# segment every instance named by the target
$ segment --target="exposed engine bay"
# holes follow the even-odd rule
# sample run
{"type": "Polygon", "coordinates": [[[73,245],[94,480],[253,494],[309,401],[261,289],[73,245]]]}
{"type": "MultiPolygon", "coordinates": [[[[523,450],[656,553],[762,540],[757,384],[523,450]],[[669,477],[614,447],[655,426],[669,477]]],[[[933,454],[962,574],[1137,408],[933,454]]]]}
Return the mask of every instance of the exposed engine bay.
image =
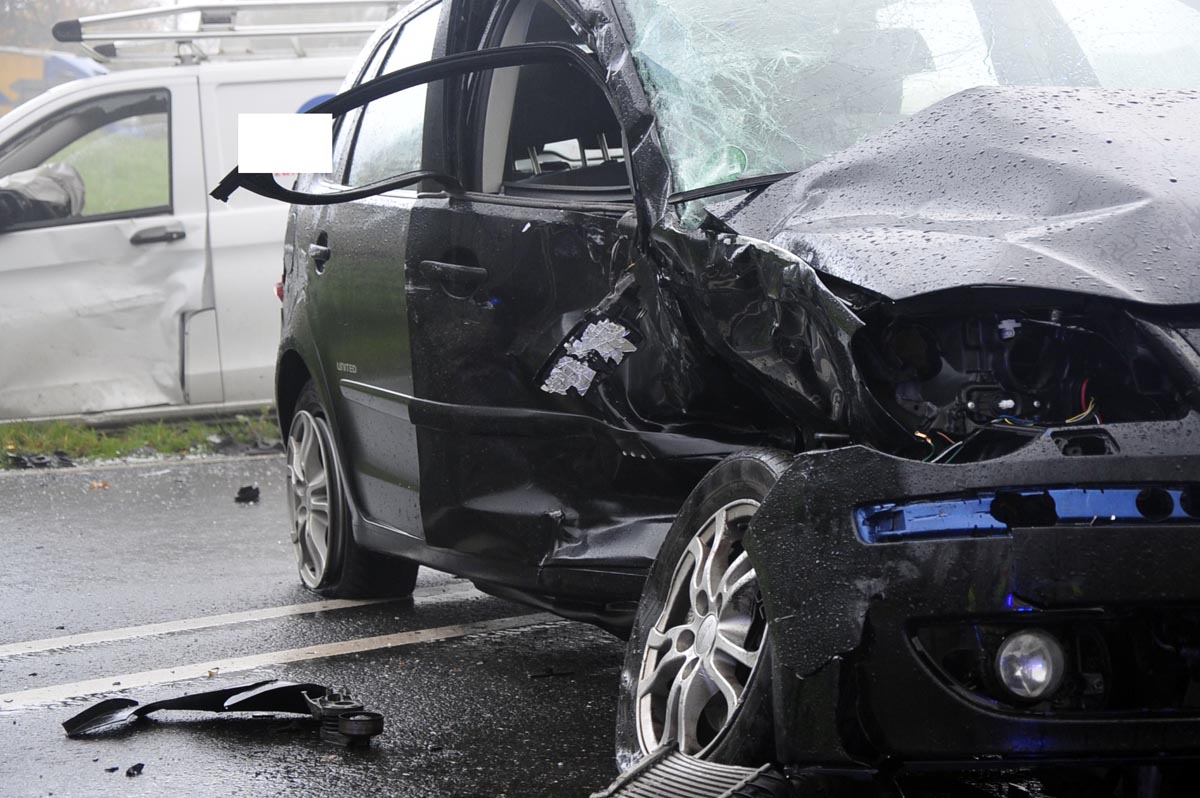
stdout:
{"type": "Polygon", "coordinates": [[[916,445],[908,453],[936,463],[985,459],[1008,453],[1027,440],[1029,436],[1005,434],[1054,426],[1093,425],[1109,422],[1147,421],[1181,417],[1186,411],[1183,399],[1128,315],[1118,309],[1089,307],[1074,309],[1031,309],[1019,312],[974,312],[959,316],[931,315],[891,319],[867,325],[855,339],[855,355],[876,399],[899,423],[912,430],[916,445]]]}

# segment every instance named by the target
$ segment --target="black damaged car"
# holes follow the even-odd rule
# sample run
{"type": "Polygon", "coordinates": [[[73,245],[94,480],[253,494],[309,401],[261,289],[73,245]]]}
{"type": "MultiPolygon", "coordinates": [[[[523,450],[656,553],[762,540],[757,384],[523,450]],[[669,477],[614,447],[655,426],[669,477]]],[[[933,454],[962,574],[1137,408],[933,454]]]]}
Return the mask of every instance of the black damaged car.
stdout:
{"type": "Polygon", "coordinates": [[[725,787],[768,763],[759,780],[823,769],[881,779],[920,769],[1086,765],[1075,785],[1186,795],[1186,762],[1200,750],[1200,5],[1194,0],[710,0],[444,0],[414,4],[375,35],[341,93],[311,111],[335,115],[334,171],[281,186],[271,175],[231,173],[213,193],[224,200],[239,187],[293,203],[285,252],[277,412],[287,439],[292,533],[304,585],[327,596],[405,595],[420,564],[466,576],[486,591],[600,625],[630,640],[621,683],[616,755],[631,790],[676,777],[725,787]]]}

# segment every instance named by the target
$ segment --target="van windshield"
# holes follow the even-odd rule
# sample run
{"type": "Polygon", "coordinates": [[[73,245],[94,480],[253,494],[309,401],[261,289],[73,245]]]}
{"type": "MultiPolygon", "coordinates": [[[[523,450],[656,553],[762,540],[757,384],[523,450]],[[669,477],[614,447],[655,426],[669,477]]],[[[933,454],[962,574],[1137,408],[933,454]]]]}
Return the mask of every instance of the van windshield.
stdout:
{"type": "Polygon", "coordinates": [[[660,135],[672,165],[675,191],[689,191],[738,179],[799,170],[950,95],[978,86],[1049,86],[1139,89],[1200,89],[1200,0],[622,0],[632,39],[633,56],[656,112],[660,135]]]}

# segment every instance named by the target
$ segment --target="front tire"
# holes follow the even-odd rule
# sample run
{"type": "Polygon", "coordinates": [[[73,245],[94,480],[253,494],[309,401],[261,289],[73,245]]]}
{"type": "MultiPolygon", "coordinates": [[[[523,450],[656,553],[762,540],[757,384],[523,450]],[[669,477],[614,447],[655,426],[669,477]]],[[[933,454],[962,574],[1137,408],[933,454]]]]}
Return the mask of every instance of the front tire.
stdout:
{"type": "Polygon", "coordinates": [[[327,413],[313,383],[308,381],[298,396],[287,438],[288,500],[291,535],[301,583],[311,591],[330,598],[384,598],[409,596],[415,587],[418,564],[363,549],[354,540],[342,469],[337,459],[327,413]]]}
{"type": "Polygon", "coordinates": [[[627,648],[618,708],[616,742],[618,764],[622,772],[662,745],[676,744],[683,753],[723,763],[759,765],[770,759],[774,748],[770,706],[770,639],[756,572],[741,541],[752,517],[791,459],[784,453],[753,449],[733,455],[716,466],[692,491],[667,535],[646,582],[627,648]]]}

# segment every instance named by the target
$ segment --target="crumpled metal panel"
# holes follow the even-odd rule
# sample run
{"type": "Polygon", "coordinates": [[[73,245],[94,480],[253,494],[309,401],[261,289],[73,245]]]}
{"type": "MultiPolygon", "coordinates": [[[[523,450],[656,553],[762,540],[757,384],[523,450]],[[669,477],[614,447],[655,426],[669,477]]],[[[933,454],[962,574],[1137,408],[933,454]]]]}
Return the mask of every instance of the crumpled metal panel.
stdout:
{"type": "Polygon", "coordinates": [[[744,235],[761,238],[808,259],[818,270],[895,300],[970,285],[1065,291],[1160,305],[1195,303],[1200,294],[1196,241],[1200,215],[1200,161],[1195,156],[1194,130],[1200,129],[1200,93],[1009,87],[971,89],[957,94],[733,208],[723,220],[744,235]]]}
{"type": "MultiPolygon", "coordinates": [[[[205,276],[202,248],[163,257],[161,246],[131,247],[128,239],[148,222],[133,218],[113,223],[21,231],[5,234],[0,242],[3,257],[0,267],[0,336],[7,354],[0,358],[0,418],[55,415],[183,403],[181,375],[181,319],[184,312],[201,309],[205,276]],[[36,360],[20,356],[21,352],[39,352],[36,360]]],[[[202,246],[202,230],[189,225],[202,246]]]]}

